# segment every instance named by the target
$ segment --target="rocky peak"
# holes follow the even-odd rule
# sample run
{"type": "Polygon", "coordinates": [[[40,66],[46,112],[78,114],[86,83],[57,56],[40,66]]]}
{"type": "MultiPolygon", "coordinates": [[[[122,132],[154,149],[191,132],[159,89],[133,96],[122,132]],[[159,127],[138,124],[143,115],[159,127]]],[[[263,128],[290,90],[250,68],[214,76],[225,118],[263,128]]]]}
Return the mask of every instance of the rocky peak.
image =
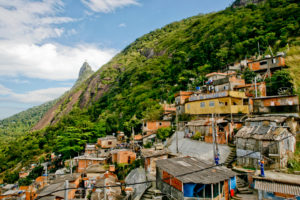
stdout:
{"type": "Polygon", "coordinates": [[[80,69],[78,78],[76,82],[76,83],[86,80],[89,76],[93,74],[94,72],[89,64],[85,61],[80,69]]]}
{"type": "Polygon", "coordinates": [[[248,5],[249,4],[257,4],[261,2],[265,2],[267,0],[237,0],[231,5],[234,7],[243,7],[248,5]]]}

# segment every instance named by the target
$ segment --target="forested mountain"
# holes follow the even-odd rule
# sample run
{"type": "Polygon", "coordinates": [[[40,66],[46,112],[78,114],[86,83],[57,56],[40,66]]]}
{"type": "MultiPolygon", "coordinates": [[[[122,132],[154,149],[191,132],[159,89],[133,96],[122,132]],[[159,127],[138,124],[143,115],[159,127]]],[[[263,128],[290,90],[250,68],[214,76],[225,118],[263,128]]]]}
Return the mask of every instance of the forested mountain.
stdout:
{"type": "Polygon", "coordinates": [[[0,120],[0,138],[3,139],[8,139],[12,137],[20,135],[27,131],[28,131],[41,119],[45,112],[46,112],[55,104],[56,100],[55,100],[43,104],[39,106],[36,106],[25,111],[24,111],[2,120],[0,120]]]}
{"type": "MultiPolygon", "coordinates": [[[[43,104],[26,110],[16,114],[10,117],[0,120],[0,139],[3,143],[3,140],[9,140],[21,135],[30,130],[35,126],[37,122],[39,122],[46,112],[55,105],[56,102],[59,101],[59,98],[52,101],[47,102],[43,104]]],[[[94,73],[92,69],[87,62],[84,62],[79,72],[78,78],[73,87],[74,88],[79,85],[88,78],[94,73]]]]}
{"type": "MultiPolygon", "coordinates": [[[[66,159],[82,151],[85,143],[95,141],[97,137],[115,132],[120,130],[129,135],[133,126],[138,133],[141,127],[141,119],[150,117],[160,117],[156,114],[160,107],[158,103],[164,101],[173,102],[175,93],[201,83],[205,74],[220,69],[230,63],[257,55],[257,44],[260,43],[260,51],[268,54],[269,45],[274,52],[287,50],[287,44],[292,48],[298,48],[300,31],[299,26],[300,17],[299,0],[267,0],[266,3],[256,4],[249,4],[244,7],[231,7],[219,12],[196,16],[172,23],[149,33],[139,38],[127,47],[88,79],[58,102],[52,108],[51,114],[45,116],[39,126],[34,127],[36,131],[23,136],[9,144],[0,148],[0,171],[4,171],[13,167],[18,163],[25,165],[31,160],[38,159],[39,155],[53,151],[62,154],[66,159]],[[191,78],[195,79],[193,86],[191,82],[191,78]]],[[[294,76],[299,77],[299,69],[294,76]]]]}

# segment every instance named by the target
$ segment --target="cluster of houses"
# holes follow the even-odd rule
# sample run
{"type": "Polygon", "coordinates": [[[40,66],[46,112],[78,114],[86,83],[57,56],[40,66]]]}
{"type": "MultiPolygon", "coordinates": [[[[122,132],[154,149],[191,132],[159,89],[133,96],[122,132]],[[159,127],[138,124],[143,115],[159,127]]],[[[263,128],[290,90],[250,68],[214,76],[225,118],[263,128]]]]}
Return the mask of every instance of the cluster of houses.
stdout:
{"type": "MultiPolygon", "coordinates": [[[[267,96],[267,88],[264,79],[271,76],[275,71],[286,67],[283,55],[269,57],[256,61],[244,61],[228,66],[225,72],[214,72],[206,75],[208,81],[202,86],[193,91],[181,91],[175,94],[175,105],[162,104],[164,112],[162,120],[144,120],[142,126],[142,133],[132,135],[131,139],[126,138],[123,132],[119,132],[116,136],[108,136],[98,139],[97,144],[86,144],[85,153],[68,161],[69,170],[59,170],[54,174],[47,174],[37,178],[32,185],[25,187],[17,187],[13,185],[3,186],[4,190],[0,195],[0,199],[41,199],[45,200],[68,199],[179,199],[278,199],[300,199],[300,176],[295,174],[287,174],[288,160],[293,156],[296,146],[296,136],[299,130],[299,98],[295,95],[288,94],[273,96],[267,96]],[[117,167],[130,165],[137,160],[141,160],[142,166],[137,170],[132,170],[125,180],[119,180],[118,176],[117,167]],[[161,128],[176,126],[177,132],[164,143],[156,139],[156,133],[161,128]],[[256,77],[252,84],[246,84],[240,73],[247,68],[255,72],[256,77]],[[150,142],[154,142],[154,146],[150,149],[142,146],[150,142]],[[250,196],[237,196],[245,194],[250,196]]],[[[26,177],[29,173],[20,173],[20,177],[26,177]]]]}

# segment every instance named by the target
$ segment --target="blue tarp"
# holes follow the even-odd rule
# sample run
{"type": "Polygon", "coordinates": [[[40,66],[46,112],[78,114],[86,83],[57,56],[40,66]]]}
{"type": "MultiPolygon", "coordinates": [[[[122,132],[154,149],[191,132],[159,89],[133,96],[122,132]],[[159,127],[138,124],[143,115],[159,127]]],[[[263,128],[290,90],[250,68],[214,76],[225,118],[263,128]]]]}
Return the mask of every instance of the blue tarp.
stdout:
{"type": "Polygon", "coordinates": [[[205,188],[205,185],[194,184],[192,183],[187,183],[189,184],[184,184],[184,197],[197,197],[196,195],[205,188]],[[195,187],[198,186],[197,188],[195,187]]]}
{"type": "Polygon", "coordinates": [[[232,189],[236,189],[236,177],[235,176],[231,178],[230,179],[230,191],[232,189]]]}

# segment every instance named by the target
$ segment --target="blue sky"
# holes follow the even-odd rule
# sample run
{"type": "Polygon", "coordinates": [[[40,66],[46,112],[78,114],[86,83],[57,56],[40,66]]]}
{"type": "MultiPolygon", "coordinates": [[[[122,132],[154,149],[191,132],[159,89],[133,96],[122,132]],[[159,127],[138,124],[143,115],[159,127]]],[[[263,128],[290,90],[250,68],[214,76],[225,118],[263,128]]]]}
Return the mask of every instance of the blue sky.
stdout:
{"type": "Polygon", "coordinates": [[[95,71],[112,58],[117,53],[137,38],[153,30],[175,21],[202,13],[207,13],[222,10],[231,4],[233,0],[42,0],[0,0],[0,119],[1,119],[58,97],[70,88],[76,80],[80,68],[85,59],[95,71]]]}

